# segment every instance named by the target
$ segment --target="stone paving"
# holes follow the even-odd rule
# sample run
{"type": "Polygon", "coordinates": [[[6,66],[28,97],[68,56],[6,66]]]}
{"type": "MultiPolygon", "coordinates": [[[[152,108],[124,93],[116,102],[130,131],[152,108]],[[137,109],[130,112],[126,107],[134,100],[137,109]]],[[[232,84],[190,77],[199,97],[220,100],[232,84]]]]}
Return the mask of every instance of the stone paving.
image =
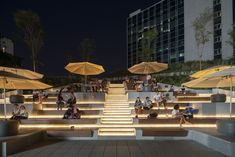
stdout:
{"type": "Polygon", "coordinates": [[[11,155],[11,157],[225,157],[225,155],[207,148],[199,144],[192,141],[181,140],[179,141],[120,141],[110,141],[59,141],[55,143],[51,143],[43,146],[31,148],[27,151],[22,152],[17,154],[11,155]]]}

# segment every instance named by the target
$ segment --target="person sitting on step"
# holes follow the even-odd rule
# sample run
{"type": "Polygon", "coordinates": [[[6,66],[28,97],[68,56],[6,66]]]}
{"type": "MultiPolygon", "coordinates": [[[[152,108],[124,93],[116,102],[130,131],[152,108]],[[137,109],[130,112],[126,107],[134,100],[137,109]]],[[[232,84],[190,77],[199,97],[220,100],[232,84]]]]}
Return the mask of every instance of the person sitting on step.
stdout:
{"type": "Polygon", "coordinates": [[[138,114],[141,113],[143,105],[143,104],[140,98],[138,96],[137,98],[134,105],[136,116],[136,118],[138,118],[138,114]]]}
{"type": "Polygon", "coordinates": [[[145,101],[144,99],[143,108],[145,110],[149,110],[153,107],[152,102],[149,97],[146,97],[145,101]]]}
{"type": "Polygon", "coordinates": [[[187,122],[184,116],[184,113],[180,112],[179,110],[179,106],[180,105],[176,104],[173,109],[172,112],[172,117],[176,119],[180,119],[180,126],[181,128],[183,123],[184,123],[188,124],[190,122],[187,122]]]}

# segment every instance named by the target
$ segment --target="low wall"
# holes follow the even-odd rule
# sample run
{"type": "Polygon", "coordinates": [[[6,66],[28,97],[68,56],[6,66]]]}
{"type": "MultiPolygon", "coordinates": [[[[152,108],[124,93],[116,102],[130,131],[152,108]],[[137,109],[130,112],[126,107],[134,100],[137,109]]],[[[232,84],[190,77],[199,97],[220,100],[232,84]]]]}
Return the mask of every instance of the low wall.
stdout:
{"type": "MultiPolygon", "coordinates": [[[[228,116],[230,113],[230,103],[224,103],[218,102],[220,103],[194,103],[193,106],[194,108],[199,109],[199,111],[198,115],[216,116],[226,116],[224,115],[228,116]]],[[[232,114],[235,115],[235,103],[233,103],[232,106],[232,114]]]]}
{"type": "MultiPolygon", "coordinates": [[[[35,132],[22,135],[14,136],[10,137],[0,138],[0,143],[5,142],[7,143],[7,155],[9,155],[17,153],[24,150],[28,147],[43,140],[44,138],[44,132],[42,131],[39,131],[35,132]]],[[[0,147],[0,154],[2,154],[2,147],[0,147]]]]}
{"type": "Polygon", "coordinates": [[[75,95],[79,102],[80,101],[105,101],[105,93],[90,93],[76,92],[75,95]]]}

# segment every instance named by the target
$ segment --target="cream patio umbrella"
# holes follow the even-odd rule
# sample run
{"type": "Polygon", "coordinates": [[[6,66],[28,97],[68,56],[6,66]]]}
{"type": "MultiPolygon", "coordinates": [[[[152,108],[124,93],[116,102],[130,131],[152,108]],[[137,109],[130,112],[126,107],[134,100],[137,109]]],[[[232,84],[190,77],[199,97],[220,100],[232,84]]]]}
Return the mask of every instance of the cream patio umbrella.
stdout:
{"type": "Polygon", "coordinates": [[[103,73],[105,71],[103,67],[101,65],[93,64],[95,63],[85,62],[79,62],[75,63],[70,63],[64,68],[67,70],[72,73],[83,75],[97,75],[103,73]]]}
{"type": "Polygon", "coordinates": [[[143,62],[135,65],[129,68],[128,71],[132,72],[130,73],[139,74],[146,74],[146,75],[159,72],[164,70],[168,68],[168,64],[161,63],[154,61],[156,62],[143,62]]]}
{"type": "Polygon", "coordinates": [[[4,115],[6,119],[6,89],[24,89],[26,90],[45,89],[53,87],[51,86],[36,80],[23,79],[17,78],[6,77],[0,76],[0,88],[4,90],[4,115]]]}
{"type": "Polygon", "coordinates": [[[98,75],[106,71],[104,69],[101,65],[93,64],[95,63],[85,62],[77,62],[75,63],[70,63],[64,68],[67,70],[72,73],[78,74],[80,75],[84,75],[85,77],[85,85],[86,83],[86,78],[87,80],[86,76],[89,75],[98,75]]]}
{"type": "Polygon", "coordinates": [[[230,87],[230,119],[232,116],[232,87],[235,86],[235,68],[233,67],[228,69],[227,69],[217,72],[195,80],[187,82],[181,85],[187,86],[185,87],[198,88],[205,88],[222,87],[230,87]]]}
{"type": "Polygon", "coordinates": [[[194,78],[198,78],[207,76],[207,75],[215,73],[226,69],[231,68],[231,66],[216,66],[202,70],[199,71],[191,75],[190,77],[194,78]]]}
{"type": "Polygon", "coordinates": [[[30,79],[39,79],[43,78],[43,75],[39,73],[31,71],[31,70],[17,68],[13,68],[0,66],[0,76],[5,76],[10,77],[8,76],[13,77],[18,77],[16,78],[20,77],[30,79]],[[9,76],[11,75],[16,75],[14,76],[9,76]]]}

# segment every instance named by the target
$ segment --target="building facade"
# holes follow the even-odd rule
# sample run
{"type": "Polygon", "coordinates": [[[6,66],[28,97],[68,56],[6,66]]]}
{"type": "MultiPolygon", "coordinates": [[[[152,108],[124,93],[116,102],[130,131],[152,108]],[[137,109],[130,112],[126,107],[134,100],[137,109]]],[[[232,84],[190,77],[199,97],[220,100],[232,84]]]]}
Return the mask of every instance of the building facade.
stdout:
{"type": "Polygon", "coordinates": [[[4,38],[0,38],[0,47],[2,52],[4,53],[8,53],[12,55],[14,55],[14,45],[12,41],[13,40],[11,40],[7,38],[3,37],[4,38]]]}
{"type": "Polygon", "coordinates": [[[157,3],[143,10],[138,10],[130,14],[127,20],[127,66],[129,67],[140,62],[142,57],[142,42],[141,42],[144,32],[150,29],[156,29],[158,33],[155,43],[153,55],[150,57],[154,60],[165,63],[175,63],[199,60],[199,56],[195,37],[195,33],[192,24],[195,19],[207,8],[211,8],[213,11],[213,18],[209,23],[207,29],[212,32],[209,42],[205,45],[202,57],[203,60],[224,59],[230,59],[233,55],[233,47],[226,42],[230,38],[227,33],[232,29],[234,19],[233,14],[233,0],[159,0],[157,3]]]}

